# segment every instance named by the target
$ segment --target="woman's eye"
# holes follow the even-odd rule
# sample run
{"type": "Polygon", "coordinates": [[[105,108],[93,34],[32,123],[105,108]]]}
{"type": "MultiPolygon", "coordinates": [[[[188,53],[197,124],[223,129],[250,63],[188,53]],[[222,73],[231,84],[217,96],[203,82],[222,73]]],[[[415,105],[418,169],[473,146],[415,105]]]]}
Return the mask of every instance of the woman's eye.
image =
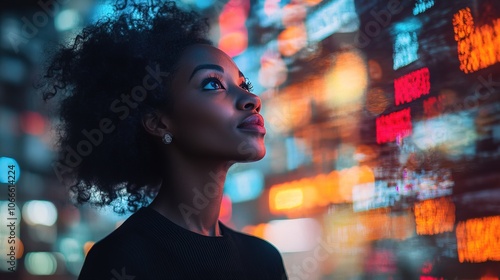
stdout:
{"type": "Polygon", "coordinates": [[[253,87],[250,81],[246,78],[245,77],[245,82],[244,82],[239,86],[241,87],[249,92],[252,92],[253,88],[253,87]]]}
{"type": "Polygon", "coordinates": [[[215,79],[210,79],[204,82],[203,90],[211,90],[222,89],[224,88],[219,80],[215,79]]]}

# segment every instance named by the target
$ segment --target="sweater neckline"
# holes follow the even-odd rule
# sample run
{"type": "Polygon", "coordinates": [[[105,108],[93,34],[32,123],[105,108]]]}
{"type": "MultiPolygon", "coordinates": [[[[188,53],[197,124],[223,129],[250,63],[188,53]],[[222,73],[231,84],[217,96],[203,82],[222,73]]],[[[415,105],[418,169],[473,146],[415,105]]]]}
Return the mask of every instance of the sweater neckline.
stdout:
{"type": "Polygon", "coordinates": [[[227,239],[228,235],[228,231],[226,226],[219,220],[218,221],[219,226],[221,234],[221,236],[208,236],[197,233],[189,230],[175,223],[155,210],[149,207],[143,207],[141,210],[145,212],[149,212],[153,215],[158,217],[157,218],[162,220],[166,223],[170,225],[169,227],[178,232],[179,234],[183,235],[187,234],[201,238],[211,239],[212,240],[217,239],[221,240],[223,239],[227,239]]]}

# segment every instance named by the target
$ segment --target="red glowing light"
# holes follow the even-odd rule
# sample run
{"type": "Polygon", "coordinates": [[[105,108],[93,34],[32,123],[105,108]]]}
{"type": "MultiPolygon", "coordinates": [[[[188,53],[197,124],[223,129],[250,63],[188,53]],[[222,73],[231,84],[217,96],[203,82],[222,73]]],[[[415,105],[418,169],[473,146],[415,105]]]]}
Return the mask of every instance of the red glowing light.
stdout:
{"type": "Polygon", "coordinates": [[[424,115],[428,118],[432,118],[438,116],[443,110],[443,106],[442,102],[443,96],[439,96],[437,97],[431,97],[423,101],[424,115]]]}
{"type": "Polygon", "coordinates": [[[428,68],[422,68],[399,78],[394,81],[395,95],[395,101],[396,105],[407,103],[417,99],[423,95],[429,94],[430,90],[430,74],[428,68]]]}
{"type": "Polygon", "coordinates": [[[218,47],[232,57],[240,54],[248,47],[248,33],[245,24],[248,15],[249,7],[249,0],[230,0],[224,7],[219,17],[219,21],[220,37],[218,47]]]}
{"type": "Polygon", "coordinates": [[[221,206],[219,214],[219,220],[220,220],[224,223],[229,223],[231,219],[232,215],[232,204],[231,200],[227,195],[223,195],[221,203],[221,206]]]}
{"type": "Polygon", "coordinates": [[[430,262],[424,262],[424,264],[422,266],[422,273],[426,274],[430,274],[432,270],[433,266],[434,265],[430,262]]]}
{"type": "Polygon", "coordinates": [[[395,112],[388,115],[381,116],[376,119],[376,136],[378,144],[395,141],[398,138],[402,138],[406,137],[410,135],[412,130],[412,125],[411,121],[410,108],[395,112]]]}
{"type": "Polygon", "coordinates": [[[38,113],[36,112],[26,112],[21,115],[20,120],[21,118],[21,127],[22,129],[25,133],[37,136],[41,135],[44,133],[46,125],[46,121],[44,117],[38,113]]]}
{"type": "Polygon", "coordinates": [[[238,30],[245,27],[245,23],[247,16],[247,12],[242,8],[238,8],[230,7],[225,9],[220,15],[219,18],[219,28],[221,34],[226,34],[231,32],[235,30],[238,30]]]}
{"type": "Polygon", "coordinates": [[[230,56],[233,57],[240,54],[245,51],[248,45],[248,37],[246,28],[241,31],[232,32],[226,34],[220,38],[218,47],[230,56]]]}

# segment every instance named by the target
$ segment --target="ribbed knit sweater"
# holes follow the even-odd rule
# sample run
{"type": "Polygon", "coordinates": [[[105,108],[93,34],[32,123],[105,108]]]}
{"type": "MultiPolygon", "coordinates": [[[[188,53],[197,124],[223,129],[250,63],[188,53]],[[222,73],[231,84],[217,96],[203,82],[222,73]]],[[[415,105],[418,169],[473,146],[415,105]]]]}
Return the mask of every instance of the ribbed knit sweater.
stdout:
{"type": "Polygon", "coordinates": [[[178,279],[242,279],[263,280],[267,279],[280,280],[288,279],[281,256],[277,249],[267,241],[231,229],[219,221],[222,236],[215,237],[205,236],[188,230],[174,223],[156,211],[147,207],[143,207],[133,214],[118,228],[103,239],[95,244],[88,253],[78,280],[143,280],[178,279]]]}

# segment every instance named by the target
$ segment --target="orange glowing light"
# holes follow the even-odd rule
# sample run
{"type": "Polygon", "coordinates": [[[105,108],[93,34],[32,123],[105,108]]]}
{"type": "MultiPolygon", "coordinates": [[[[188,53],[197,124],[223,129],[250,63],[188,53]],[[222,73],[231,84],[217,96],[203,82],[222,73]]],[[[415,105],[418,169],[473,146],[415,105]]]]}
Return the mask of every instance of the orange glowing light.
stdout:
{"type": "Polygon", "coordinates": [[[271,213],[276,214],[287,213],[300,210],[313,209],[326,206],[331,203],[352,202],[352,190],[355,185],[369,183],[375,180],[373,170],[367,166],[357,166],[339,171],[334,170],[328,174],[320,174],[314,177],[302,179],[271,186],[269,196],[269,206],[271,213]]]}
{"type": "Polygon", "coordinates": [[[483,276],[479,279],[482,280],[499,280],[499,278],[495,276],[491,275],[487,275],[483,276]]]}
{"type": "Polygon", "coordinates": [[[327,97],[327,106],[334,108],[343,107],[347,105],[358,104],[365,93],[368,85],[368,68],[362,53],[355,50],[341,51],[333,57],[333,65],[332,67],[325,76],[325,86],[327,97]]]}
{"type": "Polygon", "coordinates": [[[420,235],[431,235],[453,231],[455,220],[455,206],[452,200],[446,197],[441,197],[443,198],[423,201],[415,204],[414,212],[416,225],[416,232],[420,235]]]}
{"type": "Polygon", "coordinates": [[[350,169],[345,169],[340,171],[339,184],[339,193],[342,198],[346,201],[352,201],[352,197],[353,187],[359,183],[362,184],[362,182],[359,182],[361,178],[361,176],[360,172],[358,168],[348,168],[350,169]]]}
{"type": "Polygon", "coordinates": [[[302,2],[309,6],[314,6],[322,2],[322,0],[302,0],[302,2]]]}
{"type": "Polygon", "coordinates": [[[90,241],[86,242],[85,241],[83,248],[85,256],[87,256],[88,253],[92,247],[95,243],[96,242],[90,241]]]}
{"type": "MultiPolygon", "coordinates": [[[[6,236],[4,240],[3,238],[3,244],[5,244],[5,246],[4,248],[6,253],[10,253],[12,248],[10,247],[14,247],[15,251],[13,253],[15,254],[15,258],[18,259],[22,258],[24,253],[24,245],[22,241],[18,238],[17,237],[13,239],[8,239],[6,236]]],[[[7,258],[9,258],[9,255],[7,255],[7,258]]]]}
{"type": "Polygon", "coordinates": [[[242,31],[232,32],[225,35],[220,38],[218,48],[227,53],[229,56],[233,57],[238,55],[245,51],[248,45],[248,37],[246,31],[248,30],[244,29],[242,31]]]}
{"type": "Polygon", "coordinates": [[[487,67],[500,61],[500,18],[494,20],[489,24],[478,27],[474,27],[474,21],[469,7],[457,11],[452,20],[455,35],[454,37],[457,42],[458,58],[460,62],[460,69],[467,74],[487,67]]]}
{"type": "Polygon", "coordinates": [[[298,188],[289,188],[286,186],[282,187],[276,187],[270,190],[270,206],[271,212],[276,212],[289,209],[297,208],[303,204],[304,195],[302,189],[298,188]]]}
{"type": "Polygon", "coordinates": [[[467,220],[463,222],[458,223],[456,230],[458,258],[460,262],[471,262],[476,263],[490,261],[500,261],[500,216],[490,216],[492,217],[479,218],[467,220]]]}
{"type": "Polygon", "coordinates": [[[278,49],[281,54],[285,56],[291,56],[295,54],[307,45],[307,34],[306,29],[304,23],[288,27],[279,34],[277,38],[278,42],[278,49]]]}
{"type": "Polygon", "coordinates": [[[254,225],[248,225],[244,227],[243,227],[241,231],[247,234],[258,237],[264,239],[265,235],[266,229],[268,226],[268,224],[266,223],[260,223],[262,224],[254,225]]]}
{"type": "Polygon", "coordinates": [[[409,211],[400,212],[396,215],[392,214],[389,208],[382,208],[360,212],[352,212],[352,208],[333,212],[329,216],[324,229],[328,239],[334,241],[336,246],[352,246],[358,244],[362,244],[370,241],[386,239],[406,240],[414,235],[414,219],[409,211]]]}

